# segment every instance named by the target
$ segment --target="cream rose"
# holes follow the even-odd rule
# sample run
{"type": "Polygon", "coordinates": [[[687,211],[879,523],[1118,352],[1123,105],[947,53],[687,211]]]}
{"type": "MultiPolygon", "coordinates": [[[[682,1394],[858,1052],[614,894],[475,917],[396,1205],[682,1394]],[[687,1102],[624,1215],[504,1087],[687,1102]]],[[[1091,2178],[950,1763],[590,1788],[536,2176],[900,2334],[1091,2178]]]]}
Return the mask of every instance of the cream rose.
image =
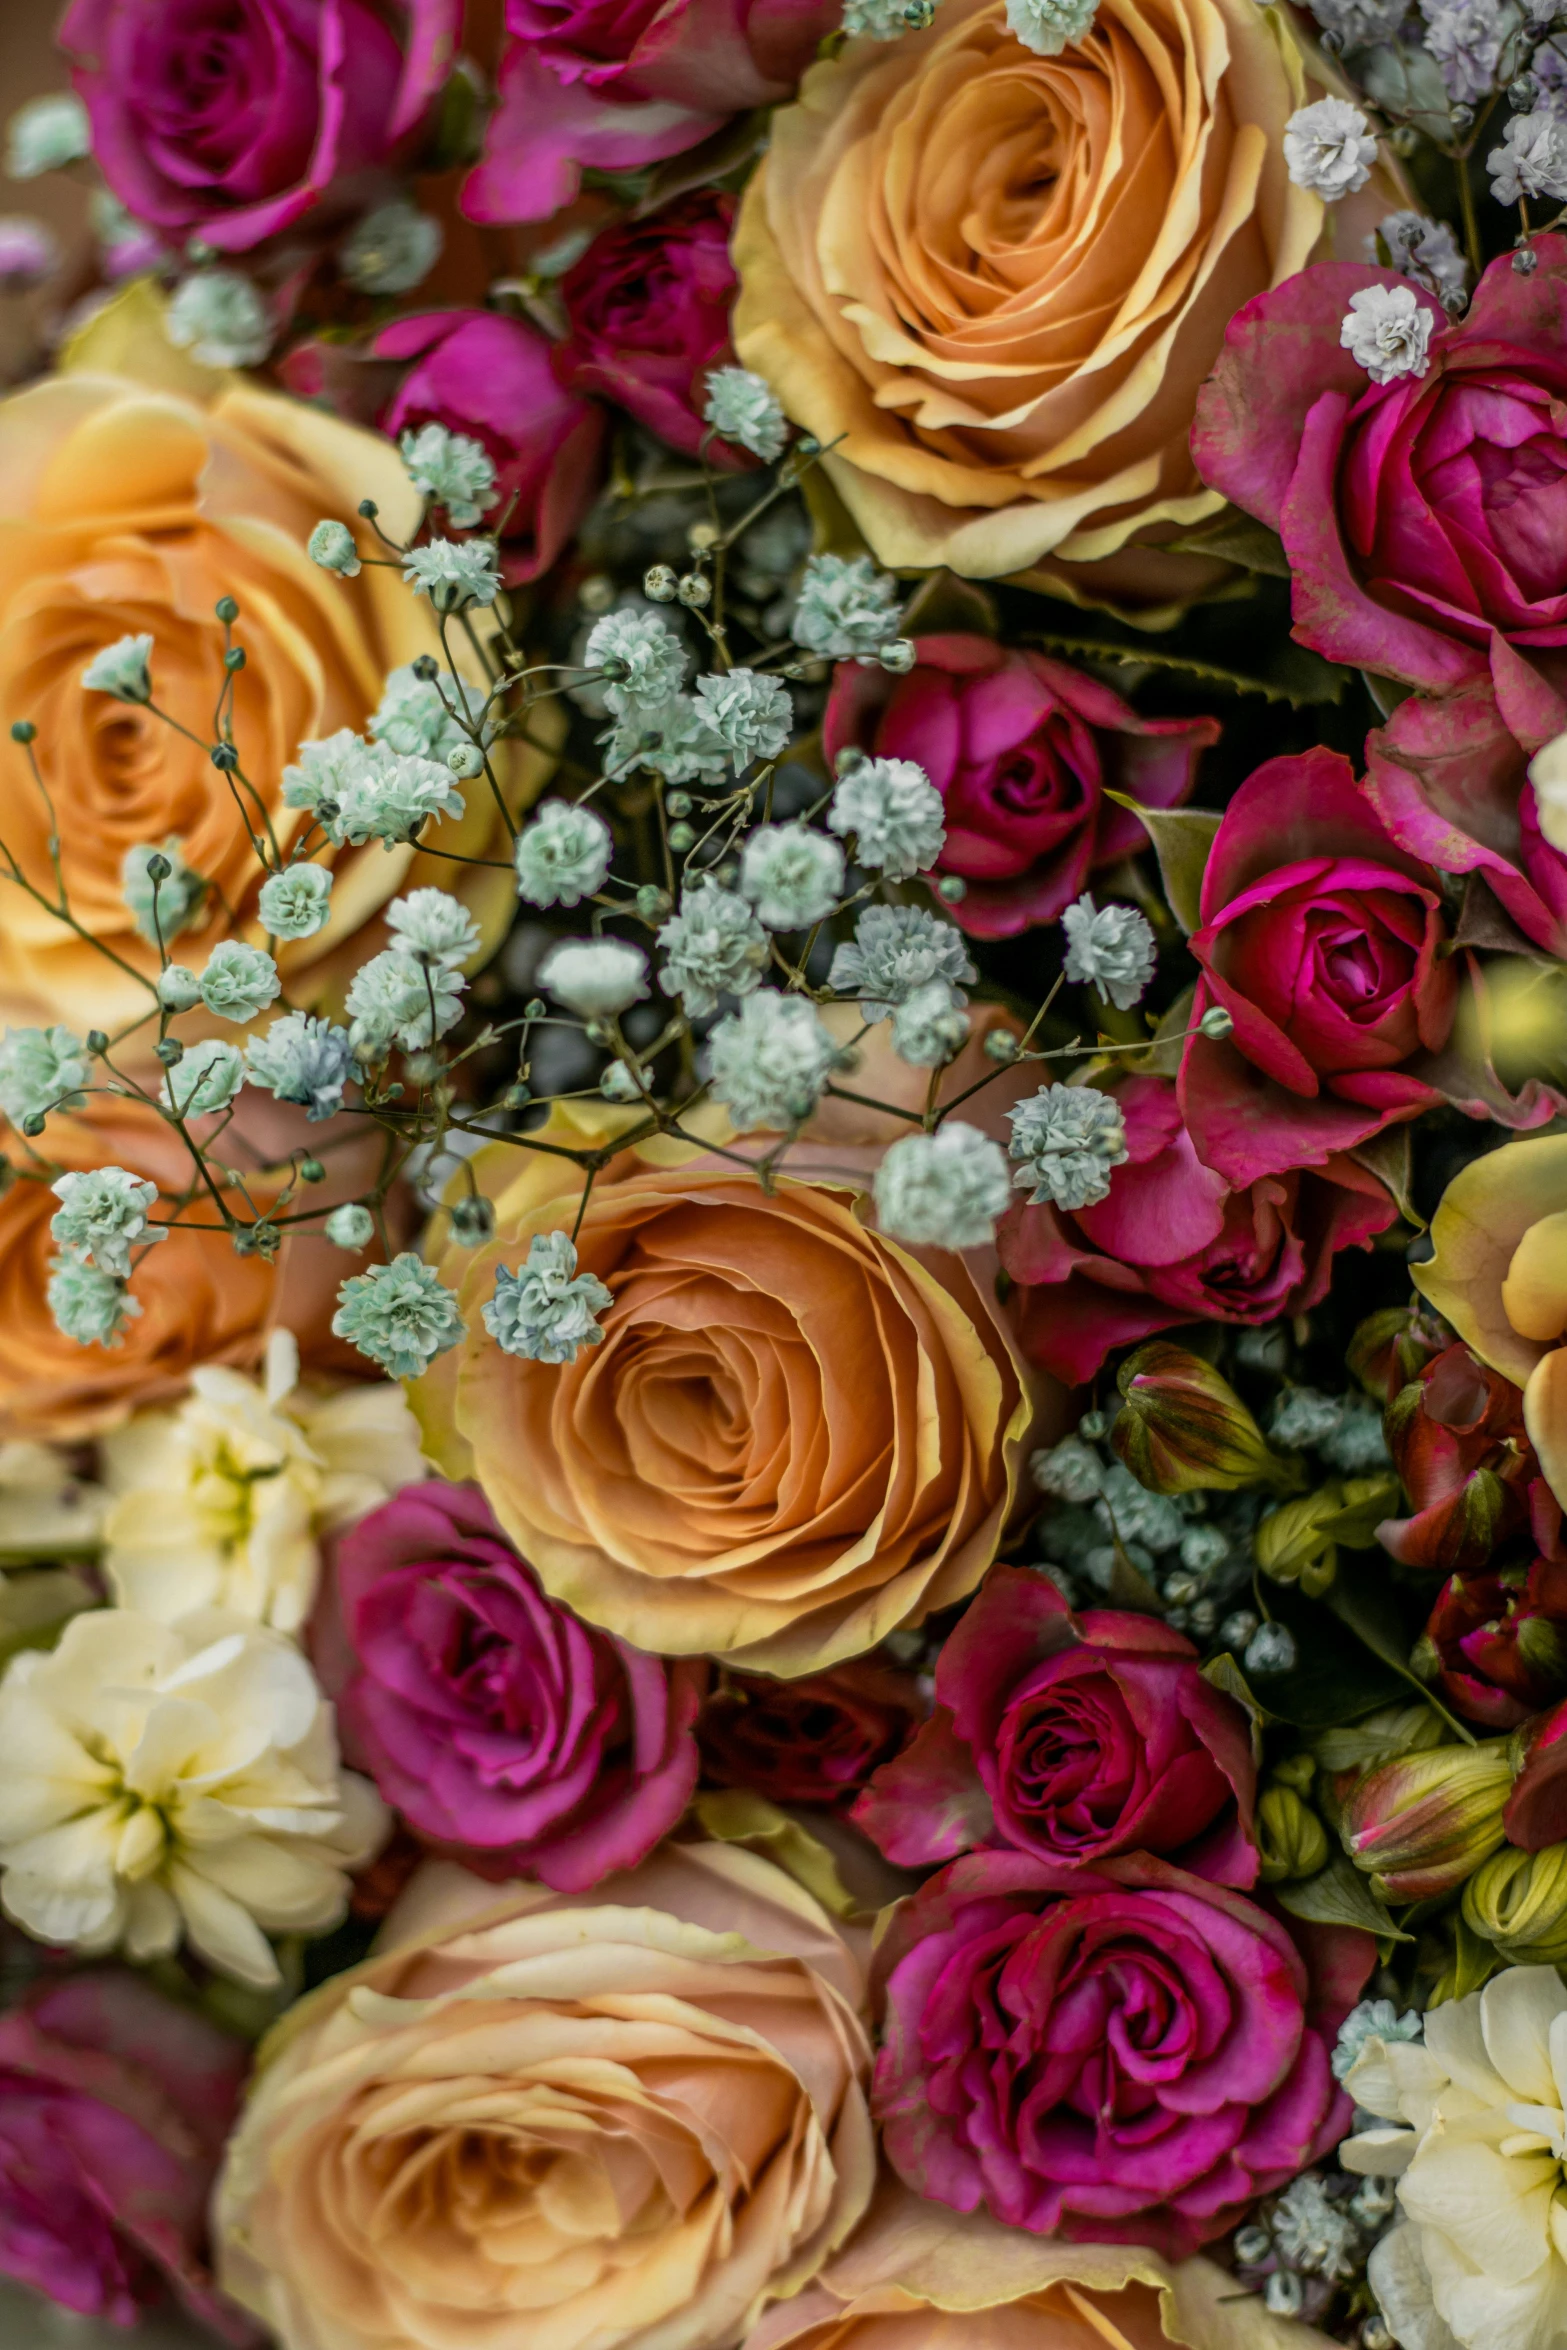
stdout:
{"type": "Polygon", "coordinates": [[[797,2291],[847,2236],[869,2201],[876,2159],[864,2088],[869,2059],[859,1961],[822,1909],[772,1864],[731,1846],[669,1846],[584,1899],[529,1884],[486,1886],[447,1863],[427,1866],[387,1924],[385,1952],[301,2002],[269,2041],[215,2201],[219,2272],[225,2289],[273,2329],[284,2350],[701,2350],[728,2350],[770,2298],[797,2291]]]}
{"type": "MultiPolygon", "coordinates": [[[[774,115],[769,155],[747,190],[734,248],[741,282],[734,337],[739,357],[773,384],[791,418],[835,451],[824,462],[851,515],[882,562],[986,576],[1042,570],[1087,592],[1146,593],[1153,567],[1128,542],[1174,537],[1220,511],[1224,500],[1201,485],[1186,446],[1197,390],[1217,355],[1228,319],[1246,300],[1302,268],[1323,230],[1321,201],[1290,183],[1281,146],[1284,124],[1306,96],[1302,70],[1279,13],[1246,0],[1102,0],[1090,30],[1055,56],[1035,55],[1009,32],[1003,0],[943,0],[933,29],[888,43],[862,39],[806,74],[798,103],[774,115]]],[[[1203,577],[1199,558],[1164,557],[1158,592],[1189,592],[1203,577]]]]}

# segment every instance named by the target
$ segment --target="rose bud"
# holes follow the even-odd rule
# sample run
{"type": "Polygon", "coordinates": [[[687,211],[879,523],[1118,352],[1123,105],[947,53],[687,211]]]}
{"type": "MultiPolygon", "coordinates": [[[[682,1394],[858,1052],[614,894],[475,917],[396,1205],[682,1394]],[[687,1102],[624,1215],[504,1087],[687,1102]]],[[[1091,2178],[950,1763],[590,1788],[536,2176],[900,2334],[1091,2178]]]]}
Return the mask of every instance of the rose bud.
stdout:
{"type": "Polygon", "coordinates": [[[1567,1962],[1567,1843],[1559,1843],[1538,1852],[1525,1852],[1506,1845],[1492,1856],[1465,1886],[1462,1915],[1475,1932],[1494,1944],[1509,1963],[1520,1965],[1560,1965],[1567,1962]]]}
{"type": "Polygon", "coordinates": [[[1510,1731],[1567,1692],[1567,1562],[1539,1557],[1529,1567],[1467,1577],[1455,1575],[1444,1585],[1411,1660],[1414,1669],[1434,1686],[1455,1712],[1494,1731],[1510,1731]]]}
{"type": "Polygon", "coordinates": [[[1517,1777],[1503,1816],[1507,1841],[1526,1851],[1538,1851],[1567,1839],[1567,1700],[1523,1725],[1511,1741],[1511,1758],[1517,1777]]]}
{"type": "Polygon", "coordinates": [[[1390,1520],[1378,1530],[1385,1547],[1403,1564],[1461,1571],[1484,1565],[1499,1543],[1526,1521],[1528,1483],[1540,1473],[1524,1428],[1521,1391],[1478,1359],[1466,1345],[1450,1345],[1392,1397],[1385,1419],[1387,1442],[1414,1510],[1409,1518],[1390,1520]]]}
{"type": "Polygon", "coordinates": [[[1415,1307],[1386,1307],[1363,1320],[1353,1333],[1346,1352],[1349,1371],[1384,1408],[1406,1383],[1415,1380],[1434,1355],[1440,1353],[1448,1342],[1446,1327],[1415,1307]]]}
{"type": "Polygon", "coordinates": [[[1123,1462],[1146,1488],[1162,1493],[1268,1485],[1284,1489],[1299,1481],[1298,1465],[1271,1451],[1250,1411],[1222,1376],[1202,1356],[1157,1339],[1136,1349],[1123,1363],[1117,1382],[1124,1403],[1111,1431],[1111,1442],[1123,1462]]]}
{"type": "Polygon", "coordinates": [[[1456,1890],[1504,1840],[1503,1816],[1514,1773],[1505,1741],[1493,1740],[1471,1747],[1448,1747],[1402,1757],[1364,1776],[1350,1788],[1343,1804],[1339,1828],[1348,1854],[1371,1878],[1373,1890],[1386,1901],[1414,1901],[1456,1890]]]}
{"type": "Polygon", "coordinates": [[[1266,1788],[1259,1799],[1256,1815],[1256,1835],[1261,1857],[1259,1877],[1264,1885],[1315,1875],[1329,1860],[1329,1843],[1322,1822],[1291,1786],[1278,1784],[1266,1788]]]}

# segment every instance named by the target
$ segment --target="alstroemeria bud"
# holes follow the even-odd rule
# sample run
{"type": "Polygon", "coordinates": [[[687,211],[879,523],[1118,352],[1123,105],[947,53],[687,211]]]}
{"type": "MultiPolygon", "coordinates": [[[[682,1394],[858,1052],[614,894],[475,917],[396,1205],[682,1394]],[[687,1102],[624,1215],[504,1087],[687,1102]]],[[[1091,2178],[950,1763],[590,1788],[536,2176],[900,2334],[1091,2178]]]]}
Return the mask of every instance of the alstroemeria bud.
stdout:
{"type": "Polygon", "coordinates": [[[1567,1700],[1522,1725],[1511,1740],[1511,1758],[1517,1777],[1505,1811],[1504,1826],[1509,1843],[1532,1853],[1567,1840],[1567,1700]]]}
{"type": "Polygon", "coordinates": [[[1472,1747],[1455,1746],[1404,1756],[1369,1773],[1350,1789],[1341,1808],[1340,1832],[1348,1854],[1370,1877],[1373,1888],[1384,1900],[1407,1902],[1457,1890],[1504,1840],[1503,1814],[1514,1776],[1505,1741],[1493,1740],[1472,1747]]]}
{"type": "Polygon", "coordinates": [[[1337,1569],[1337,1547],[1368,1548],[1373,1544],[1377,1524],[1396,1496],[1396,1482],[1386,1475],[1344,1480],[1334,1479],[1310,1494],[1281,1503],[1265,1515],[1254,1532],[1253,1547],[1257,1563],[1273,1580],[1284,1583],[1298,1582],[1307,1596],[1317,1597],[1331,1585],[1337,1569]]]}
{"type": "Polygon", "coordinates": [[[1261,1857],[1259,1872],[1262,1883],[1273,1883],[1315,1875],[1329,1859],[1328,1837],[1321,1821],[1293,1788],[1279,1783],[1265,1789],[1258,1800],[1255,1822],[1256,1839],[1261,1857]]]}
{"type": "Polygon", "coordinates": [[[1474,1931],[1495,1944],[1510,1964],[1559,1965],[1567,1961],[1567,1843],[1559,1843],[1536,1852],[1520,1851],[1508,1844],[1488,1859],[1465,1886],[1462,1914],[1474,1931]]]}
{"type": "Polygon", "coordinates": [[[1539,1471],[1524,1429],[1521,1391],[1483,1363],[1463,1344],[1447,1347],[1394,1395],[1384,1419],[1388,1446],[1414,1509],[1410,1517],[1390,1521],[1379,1530],[1383,1545],[1402,1563],[1451,1571],[1472,1570],[1488,1562],[1500,1541],[1525,1523],[1528,1485],[1539,1471]]]}
{"type": "Polygon", "coordinates": [[[1347,1365],[1352,1374],[1384,1408],[1403,1386],[1416,1379],[1428,1361],[1446,1345],[1449,1335],[1445,1326],[1421,1308],[1393,1307],[1376,1312],[1361,1322],[1353,1333],[1347,1349],[1347,1365]]]}
{"type": "Polygon", "coordinates": [[[1301,1482],[1299,1462],[1271,1450],[1252,1415],[1228,1383],[1202,1356],[1157,1339],[1136,1349],[1123,1364],[1117,1381],[1124,1403],[1111,1431],[1111,1443],[1131,1473],[1147,1488],[1165,1494],[1197,1490],[1229,1490],[1265,1484],[1285,1490],[1301,1482]]]}

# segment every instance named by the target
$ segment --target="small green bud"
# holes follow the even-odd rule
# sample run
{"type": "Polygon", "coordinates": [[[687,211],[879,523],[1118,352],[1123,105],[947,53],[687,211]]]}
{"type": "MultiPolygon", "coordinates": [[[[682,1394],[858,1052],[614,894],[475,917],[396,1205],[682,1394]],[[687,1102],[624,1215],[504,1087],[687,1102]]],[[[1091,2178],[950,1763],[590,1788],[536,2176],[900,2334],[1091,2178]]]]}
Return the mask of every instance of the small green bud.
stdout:
{"type": "Polygon", "coordinates": [[[1017,1060],[1020,1048],[1017,1039],[1010,1031],[1003,1029],[994,1029],[985,1038],[983,1048],[986,1057],[1002,1065],[1009,1065],[1017,1060]]]}
{"type": "Polygon", "coordinates": [[[95,1057],[100,1056],[107,1052],[109,1045],[109,1038],[103,1030],[95,1028],[88,1031],[85,1038],[86,1050],[95,1057]]]}
{"type": "Polygon", "coordinates": [[[693,803],[691,796],[684,791],[670,790],[665,795],[665,807],[667,815],[672,819],[679,820],[687,818],[692,811],[693,803]]]}
{"type": "Polygon", "coordinates": [[[677,597],[682,606],[691,609],[704,609],[712,600],[712,587],[710,581],[703,572],[691,572],[678,582],[677,597]]]}
{"type": "Polygon", "coordinates": [[[1198,1024],[1199,1031],[1206,1038],[1216,1041],[1226,1040],[1233,1034],[1234,1020],[1229,1011],[1221,1005],[1212,1005],[1204,1012],[1198,1024]]]}
{"type": "Polygon", "coordinates": [[[479,746],[471,742],[462,742],[455,745],[447,754],[446,763],[453,774],[463,780],[472,780],[484,772],[484,755],[479,746]]]}
{"type": "Polygon", "coordinates": [[[26,720],[14,721],[11,727],[11,739],[21,746],[29,745],[36,739],[37,729],[33,722],[26,720]]]}
{"type": "Polygon", "coordinates": [[[164,1037],[154,1048],[154,1057],[166,1068],[177,1066],[184,1056],[186,1047],[177,1037],[164,1037]]]}
{"type": "Polygon", "coordinates": [[[1261,1859],[1259,1873],[1262,1883],[1276,1883],[1315,1875],[1329,1859],[1329,1842],[1323,1824],[1295,1790],[1285,1785],[1274,1785],[1264,1790],[1257,1803],[1256,1834],[1261,1859]]]}
{"type": "Polygon", "coordinates": [[[524,1018],[529,1022],[536,1022],[546,1017],[547,1007],[545,1001],[536,996],[529,999],[524,1008],[524,1018]]]}
{"type": "Polygon", "coordinates": [[[360,501],[357,510],[360,517],[369,521],[373,521],[377,518],[379,510],[377,502],[369,497],[360,501]]]}
{"type": "Polygon", "coordinates": [[[30,1112],[20,1120],[22,1134],[30,1138],[36,1138],[45,1131],[46,1119],[42,1113],[30,1112]]]}
{"type": "Polygon", "coordinates": [[[479,1247],[492,1236],[495,1228],[495,1211],[490,1199],[480,1196],[471,1196],[457,1200],[450,1209],[450,1225],[452,1237],[459,1246],[479,1247]]]}
{"type": "Polygon", "coordinates": [[[212,764],[220,773],[233,773],[239,767],[239,755],[235,746],[225,742],[218,742],[211,747],[209,755],[212,764]]]}
{"type": "Polygon", "coordinates": [[[507,1089],[503,1097],[503,1106],[509,1109],[521,1109],[526,1107],[534,1100],[531,1088],[525,1083],[518,1082],[507,1089]]]}
{"type": "Polygon", "coordinates": [[[226,626],[230,626],[239,616],[240,607],[235,599],[230,595],[224,595],[215,606],[216,617],[226,626]]]}
{"type": "Polygon", "coordinates": [[[876,657],[879,664],[885,671],[897,675],[908,674],[914,668],[917,657],[917,649],[912,639],[901,638],[888,641],[878,647],[876,657]]]}
{"type": "Polygon", "coordinates": [[[656,884],[645,883],[637,889],[635,901],[637,913],[645,922],[652,923],[662,920],[669,912],[671,903],[668,893],[656,884]]]}
{"type": "Polygon", "coordinates": [[[679,582],[673,568],[664,562],[649,567],[644,576],[643,589],[649,600],[656,602],[668,602],[676,599],[679,582]]]}
{"type": "Polygon", "coordinates": [[[434,683],[439,675],[439,664],[435,658],[427,653],[417,656],[411,666],[416,678],[422,683],[434,683]]]}
{"type": "Polygon", "coordinates": [[[319,1158],[307,1157],[300,1161],[298,1172],[301,1180],[308,1184],[317,1184],[325,1179],[326,1170],[319,1158]]]}
{"type": "Polygon", "coordinates": [[[145,859],[145,872],[149,881],[155,884],[160,884],[169,879],[173,869],[170,859],[161,851],[156,851],[145,859]]]}
{"type": "Polygon", "coordinates": [[[671,825],[668,838],[671,849],[678,853],[687,851],[694,845],[697,837],[694,828],[687,822],[681,821],[671,825]]]}
{"type": "Polygon", "coordinates": [[[963,878],[955,874],[942,875],[936,884],[937,894],[947,903],[954,904],[962,902],[967,893],[967,885],[963,878]]]}
{"type": "Polygon", "coordinates": [[[1504,1957],[1512,1964],[1559,1966],[1567,1961],[1567,1844],[1558,1844],[1528,1853],[1506,1845],[1483,1864],[1465,1887],[1462,1908],[1464,1918],[1477,1933],[1498,1946],[1504,1957]]]}
{"type": "Polygon", "coordinates": [[[241,671],[246,666],[247,654],[242,646],[231,646],[224,655],[224,668],[231,674],[241,671]]]}

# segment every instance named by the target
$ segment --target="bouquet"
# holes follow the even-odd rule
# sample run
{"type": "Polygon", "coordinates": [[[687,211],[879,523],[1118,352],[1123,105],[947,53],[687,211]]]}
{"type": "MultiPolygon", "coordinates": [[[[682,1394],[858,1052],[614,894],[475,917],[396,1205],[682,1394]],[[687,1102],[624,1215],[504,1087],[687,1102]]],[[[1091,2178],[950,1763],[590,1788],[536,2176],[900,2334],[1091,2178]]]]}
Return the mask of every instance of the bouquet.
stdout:
{"type": "Polygon", "coordinates": [[[1518,0],[505,0],[69,0],[51,86],[11,115],[6,168],[52,210],[0,220],[9,363],[0,430],[0,2315],[10,2338],[320,2350],[1243,2350],[1558,2350],[1567,2340],[1567,620],[1567,9],[1518,0]]]}

